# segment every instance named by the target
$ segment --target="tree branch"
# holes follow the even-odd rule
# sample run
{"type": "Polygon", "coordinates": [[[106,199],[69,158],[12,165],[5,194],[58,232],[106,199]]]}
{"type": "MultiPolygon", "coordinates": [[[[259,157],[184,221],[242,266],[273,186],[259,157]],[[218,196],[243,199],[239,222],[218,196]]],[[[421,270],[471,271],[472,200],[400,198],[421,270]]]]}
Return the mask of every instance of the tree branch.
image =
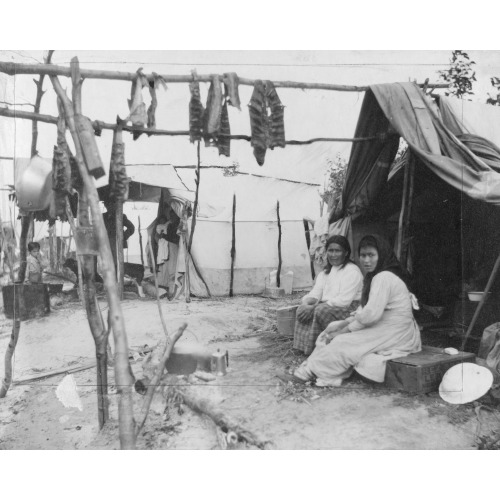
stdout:
{"type": "MultiPolygon", "coordinates": [[[[378,134],[380,135],[360,138],[315,138],[307,140],[289,140],[284,143],[288,145],[308,145],[317,142],[348,142],[385,141],[393,134],[378,134]]],[[[40,121],[46,123],[57,124],[57,117],[49,115],[17,110],[13,110],[4,108],[0,108],[0,116],[40,121]]],[[[190,131],[173,131],[158,129],[153,130],[142,127],[124,125],[122,129],[130,133],[137,132],[143,132],[150,135],[167,136],[189,136],[190,131]]],[[[117,124],[106,123],[95,119],[91,124],[95,131],[103,129],[112,130],[116,130],[118,126],[117,124]]],[[[229,135],[230,140],[240,140],[251,141],[251,137],[246,135],[229,135]]]]}

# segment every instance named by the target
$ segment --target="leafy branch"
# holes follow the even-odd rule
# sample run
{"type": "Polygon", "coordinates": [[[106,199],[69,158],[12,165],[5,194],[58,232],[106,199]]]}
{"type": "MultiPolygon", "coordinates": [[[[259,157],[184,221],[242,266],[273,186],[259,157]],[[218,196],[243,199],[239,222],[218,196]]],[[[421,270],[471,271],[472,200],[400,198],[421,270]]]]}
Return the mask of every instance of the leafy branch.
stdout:
{"type": "Polygon", "coordinates": [[[450,61],[450,66],[448,69],[439,71],[439,78],[449,84],[449,88],[445,93],[445,95],[453,95],[462,99],[466,96],[475,94],[472,90],[473,84],[476,80],[476,73],[473,69],[474,61],[470,60],[469,55],[465,52],[460,50],[452,51],[452,57],[450,61]]]}

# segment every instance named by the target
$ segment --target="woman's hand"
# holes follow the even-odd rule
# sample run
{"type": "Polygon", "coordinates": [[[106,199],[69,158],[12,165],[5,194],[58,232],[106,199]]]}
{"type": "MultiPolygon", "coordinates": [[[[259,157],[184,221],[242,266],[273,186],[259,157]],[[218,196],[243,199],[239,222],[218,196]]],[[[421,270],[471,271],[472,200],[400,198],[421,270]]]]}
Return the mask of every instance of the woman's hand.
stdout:
{"type": "Polygon", "coordinates": [[[316,304],[309,305],[306,304],[300,305],[297,310],[297,319],[302,322],[306,322],[312,319],[314,314],[314,311],[316,304]]]}

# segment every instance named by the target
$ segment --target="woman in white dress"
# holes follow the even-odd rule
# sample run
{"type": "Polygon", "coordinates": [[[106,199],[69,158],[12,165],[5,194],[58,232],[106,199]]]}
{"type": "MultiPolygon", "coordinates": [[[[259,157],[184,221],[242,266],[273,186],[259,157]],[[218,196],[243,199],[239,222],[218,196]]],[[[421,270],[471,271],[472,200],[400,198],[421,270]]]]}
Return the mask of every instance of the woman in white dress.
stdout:
{"type": "Polygon", "coordinates": [[[309,358],[294,372],[294,376],[301,381],[307,381],[316,378],[316,386],[340,386],[343,380],[352,374],[353,369],[365,377],[377,382],[383,382],[385,377],[385,367],[388,360],[421,350],[420,332],[413,316],[412,307],[412,297],[402,277],[403,271],[388,243],[376,234],[363,237],[359,245],[360,264],[366,273],[364,281],[360,308],[351,318],[331,323],[319,337],[316,348],[309,358]]]}

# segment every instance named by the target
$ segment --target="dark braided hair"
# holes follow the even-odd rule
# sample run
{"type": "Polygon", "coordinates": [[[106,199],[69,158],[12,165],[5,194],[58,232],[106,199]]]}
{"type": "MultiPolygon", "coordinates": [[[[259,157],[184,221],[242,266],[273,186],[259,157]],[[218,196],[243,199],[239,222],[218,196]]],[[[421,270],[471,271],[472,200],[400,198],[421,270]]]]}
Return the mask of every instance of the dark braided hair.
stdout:
{"type": "MultiPolygon", "coordinates": [[[[345,259],[343,263],[340,267],[340,270],[344,268],[348,262],[352,262],[350,259],[351,252],[351,248],[348,240],[344,236],[338,235],[333,235],[328,238],[325,244],[325,251],[327,251],[330,244],[334,243],[339,245],[346,251],[346,255],[345,259]]],[[[324,269],[325,274],[329,274],[333,266],[328,262],[328,257],[324,269]]]]}

